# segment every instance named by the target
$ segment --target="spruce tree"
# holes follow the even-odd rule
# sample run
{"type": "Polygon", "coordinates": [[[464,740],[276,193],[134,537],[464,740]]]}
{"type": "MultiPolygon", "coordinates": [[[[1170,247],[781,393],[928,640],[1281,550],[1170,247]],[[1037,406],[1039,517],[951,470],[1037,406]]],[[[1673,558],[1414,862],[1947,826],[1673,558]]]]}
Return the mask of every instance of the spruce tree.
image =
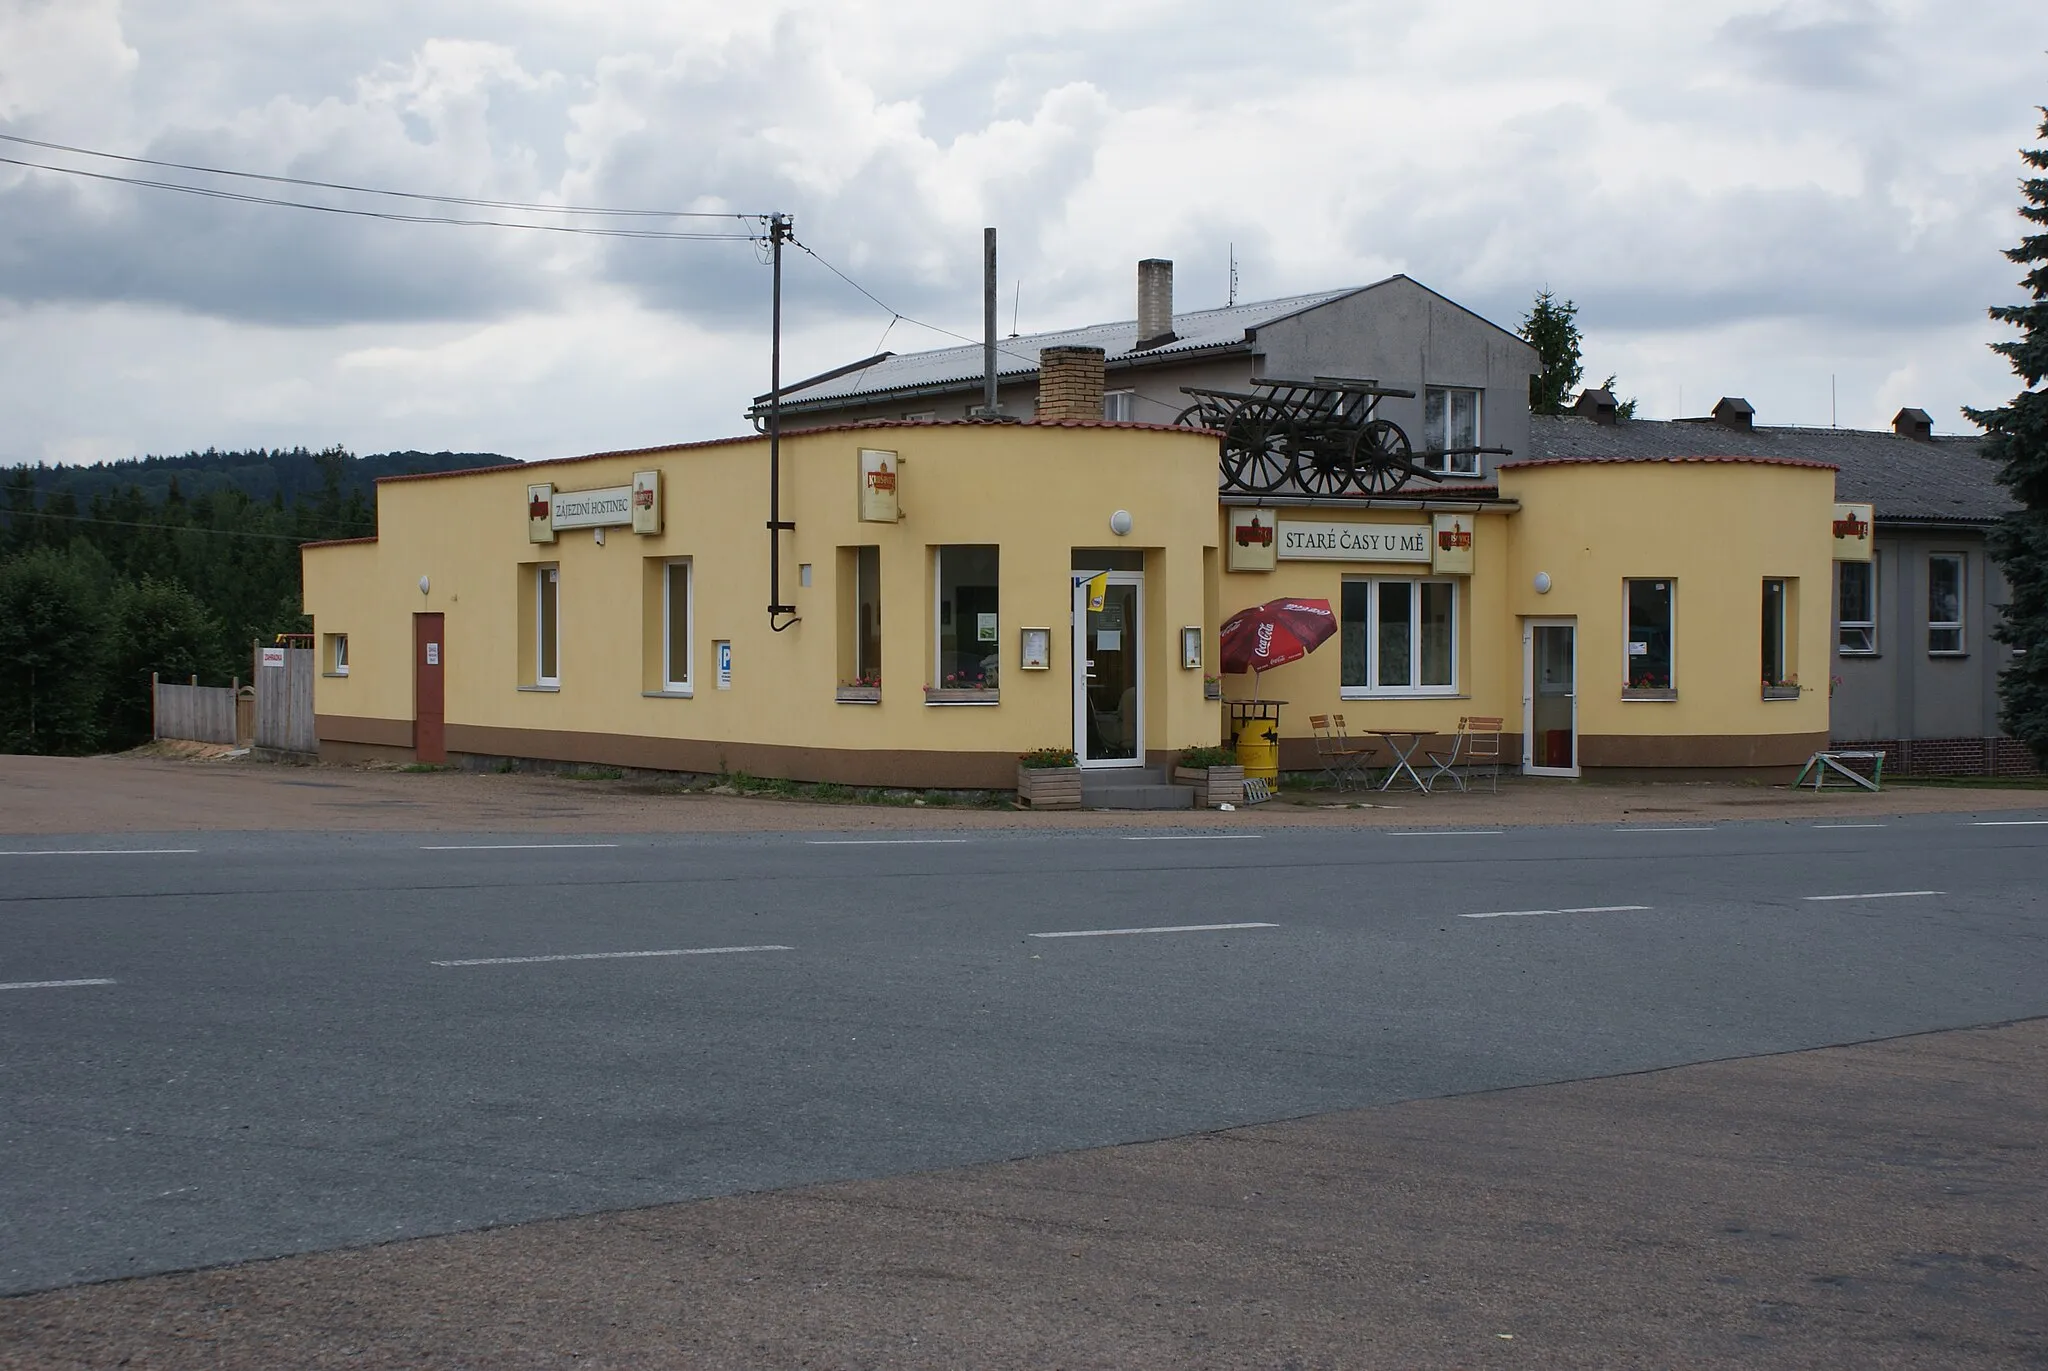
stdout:
{"type": "Polygon", "coordinates": [[[1536,296],[1530,314],[1525,317],[1519,335],[1537,351],[1541,370],[1530,378],[1530,407],[1534,413],[1548,415],[1561,414],[1573,400],[1583,376],[1580,333],[1575,321],[1576,305],[1572,300],[1558,302],[1551,290],[1545,289],[1536,296]]]}
{"type": "MultiPolygon", "coordinates": [[[[2021,282],[2031,296],[2031,303],[1992,307],[1990,317],[2017,328],[2020,337],[1992,344],[2023,381],[2023,388],[2006,406],[1993,410],[1965,409],[1965,415],[1988,431],[1984,453],[2001,463],[1999,478],[2019,504],[1991,531],[1990,550],[2006,578],[2011,598],[1993,635],[2017,653],[2000,675],[2001,723],[2008,733],[2024,741],[2043,766],[2048,768],[2048,391],[2042,388],[2048,373],[2048,147],[2021,150],[2021,156],[2033,174],[2023,177],[2021,214],[2036,231],[2024,233],[2018,246],[2005,251],[2008,259],[2028,269],[2021,282]]],[[[2048,107],[2041,107],[2040,137],[2048,141],[2048,107]]]]}

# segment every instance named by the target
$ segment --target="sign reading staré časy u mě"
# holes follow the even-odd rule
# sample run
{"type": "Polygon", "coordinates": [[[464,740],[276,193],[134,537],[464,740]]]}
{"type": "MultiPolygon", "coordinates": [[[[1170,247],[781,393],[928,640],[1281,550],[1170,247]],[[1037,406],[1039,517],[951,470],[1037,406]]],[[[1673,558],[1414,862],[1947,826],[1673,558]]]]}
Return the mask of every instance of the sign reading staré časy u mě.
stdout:
{"type": "Polygon", "coordinates": [[[1278,522],[1277,559],[1425,563],[1432,561],[1430,526],[1417,524],[1354,523],[1296,520],[1282,517],[1278,522]]]}

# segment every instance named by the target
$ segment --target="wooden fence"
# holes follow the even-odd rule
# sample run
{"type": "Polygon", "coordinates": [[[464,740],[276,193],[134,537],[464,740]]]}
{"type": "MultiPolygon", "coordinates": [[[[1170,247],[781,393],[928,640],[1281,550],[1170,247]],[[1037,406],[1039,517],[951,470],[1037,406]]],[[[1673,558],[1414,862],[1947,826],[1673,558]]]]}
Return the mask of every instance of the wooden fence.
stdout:
{"type": "Polygon", "coordinates": [[[308,647],[262,647],[259,643],[255,648],[254,680],[256,688],[254,743],[259,748],[305,754],[318,753],[314,714],[315,649],[308,647]]]}
{"type": "Polygon", "coordinates": [[[176,739],[233,745],[237,743],[237,690],[233,687],[205,687],[162,683],[153,672],[153,738],[176,739]]]}

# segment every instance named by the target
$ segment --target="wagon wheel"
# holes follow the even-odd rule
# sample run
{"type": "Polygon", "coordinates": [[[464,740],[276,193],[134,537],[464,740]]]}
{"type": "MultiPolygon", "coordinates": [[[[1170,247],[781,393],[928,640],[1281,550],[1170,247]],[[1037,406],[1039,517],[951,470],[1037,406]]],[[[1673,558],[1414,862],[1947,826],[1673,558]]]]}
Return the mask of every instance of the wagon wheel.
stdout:
{"type": "Polygon", "coordinates": [[[1329,497],[1341,495],[1350,487],[1356,475],[1350,435],[1339,431],[1326,431],[1299,446],[1295,477],[1306,495],[1329,497]]]}
{"type": "Polygon", "coordinates": [[[1365,493],[1390,493],[1405,485],[1414,473],[1411,463],[1411,448],[1405,433],[1393,422],[1382,419],[1373,421],[1360,429],[1352,457],[1353,477],[1365,493]]]}
{"type": "Polygon", "coordinates": [[[1213,405],[1208,402],[1198,402],[1187,407],[1178,414],[1172,422],[1177,426],[1212,428],[1220,428],[1221,424],[1213,405]]]}
{"type": "Polygon", "coordinates": [[[1285,484],[1294,471],[1290,416],[1285,408],[1262,400],[1247,400],[1232,408],[1222,424],[1222,473],[1225,486],[1255,494],[1269,494],[1285,484]]]}

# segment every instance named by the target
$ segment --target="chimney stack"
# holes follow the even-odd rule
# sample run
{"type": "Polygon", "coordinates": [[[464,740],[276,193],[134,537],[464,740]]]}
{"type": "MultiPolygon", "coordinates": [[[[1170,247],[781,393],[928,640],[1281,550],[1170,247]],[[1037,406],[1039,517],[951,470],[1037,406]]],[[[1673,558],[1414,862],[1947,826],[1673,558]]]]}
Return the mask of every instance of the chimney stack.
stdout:
{"type": "Polygon", "coordinates": [[[1931,442],[1933,437],[1931,417],[1921,408],[1901,408],[1893,421],[1894,432],[1899,436],[1923,442],[1931,442]]]}
{"type": "Polygon", "coordinates": [[[1136,350],[1142,351],[1174,341],[1172,263],[1169,259],[1142,259],[1138,264],[1138,301],[1136,350]]]}
{"type": "Polygon", "coordinates": [[[1745,399],[1738,397],[1722,397],[1713,408],[1711,416],[1715,422],[1727,428],[1745,432],[1753,429],[1754,408],[1745,399]]]}
{"type": "Polygon", "coordinates": [[[1104,410],[1105,372],[1105,353],[1103,348],[1086,346],[1063,346],[1043,349],[1040,353],[1039,386],[1035,420],[1039,422],[1055,422],[1063,420],[1102,420],[1104,410]]]}
{"type": "Polygon", "coordinates": [[[1579,416],[1589,418],[1598,425],[1615,427],[1618,423],[1617,403],[1611,392],[1604,388],[1591,388],[1581,391],[1575,406],[1575,411],[1579,416]]]}

